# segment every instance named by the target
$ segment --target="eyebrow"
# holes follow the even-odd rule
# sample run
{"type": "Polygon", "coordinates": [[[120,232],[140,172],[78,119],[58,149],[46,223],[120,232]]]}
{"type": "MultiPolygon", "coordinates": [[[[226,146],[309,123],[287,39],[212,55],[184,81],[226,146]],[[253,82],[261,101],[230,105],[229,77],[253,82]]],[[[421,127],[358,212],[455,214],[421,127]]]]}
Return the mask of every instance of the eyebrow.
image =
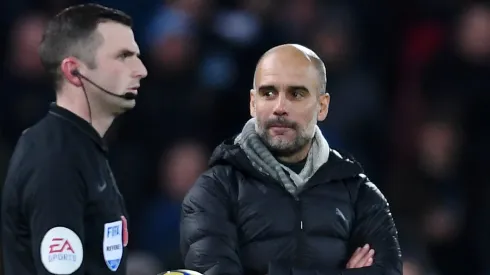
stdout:
{"type": "Polygon", "coordinates": [[[304,87],[306,86],[298,85],[300,86],[290,86],[289,85],[288,90],[302,90],[306,92],[309,92],[308,88],[304,87]]]}
{"type": "MultiPolygon", "coordinates": [[[[294,85],[292,86],[288,86],[287,89],[290,90],[302,90],[308,92],[309,92],[308,88],[302,85],[294,85]]],[[[259,86],[258,90],[271,90],[269,89],[277,90],[276,86],[272,85],[261,85],[263,86],[259,86]]]]}
{"type": "Polygon", "coordinates": [[[122,50],[118,51],[118,56],[124,54],[126,54],[132,56],[137,55],[135,56],[140,57],[140,53],[135,51],[131,50],[124,48],[126,49],[120,49],[122,50]]]}
{"type": "Polygon", "coordinates": [[[277,88],[273,85],[261,85],[263,86],[259,86],[258,90],[271,90],[271,89],[275,90],[277,88]]]}

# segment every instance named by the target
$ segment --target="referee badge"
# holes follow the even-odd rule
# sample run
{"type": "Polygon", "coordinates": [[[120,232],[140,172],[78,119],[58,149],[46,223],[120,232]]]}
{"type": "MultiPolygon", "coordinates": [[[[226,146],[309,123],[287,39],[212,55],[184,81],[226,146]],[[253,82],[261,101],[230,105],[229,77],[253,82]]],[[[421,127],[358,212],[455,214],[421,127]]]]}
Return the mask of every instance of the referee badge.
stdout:
{"type": "Polygon", "coordinates": [[[123,254],[123,223],[121,220],[116,222],[106,223],[104,226],[103,251],[104,259],[108,268],[112,271],[116,271],[120,265],[123,254]]]}

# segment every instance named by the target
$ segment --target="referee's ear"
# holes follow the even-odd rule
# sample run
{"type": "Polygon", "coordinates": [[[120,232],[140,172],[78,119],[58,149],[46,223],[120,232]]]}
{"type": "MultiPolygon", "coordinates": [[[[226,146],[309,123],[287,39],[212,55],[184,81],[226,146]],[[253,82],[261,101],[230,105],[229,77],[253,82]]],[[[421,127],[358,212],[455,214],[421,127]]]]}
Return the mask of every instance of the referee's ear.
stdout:
{"type": "Polygon", "coordinates": [[[63,59],[60,66],[60,69],[66,80],[73,85],[79,87],[83,84],[82,83],[79,76],[77,74],[73,74],[74,71],[78,71],[78,66],[79,68],[78,62],[76,59],[71,57],[66,57],[68,58],[63,59]]]}
{"type": "Polygon", "coordinates": [[[257,116],[256,115],[255,97],[255,95],[256,93],[254,89],[251,89],[250,92],[250,115],[253,117],[257,116]]]}

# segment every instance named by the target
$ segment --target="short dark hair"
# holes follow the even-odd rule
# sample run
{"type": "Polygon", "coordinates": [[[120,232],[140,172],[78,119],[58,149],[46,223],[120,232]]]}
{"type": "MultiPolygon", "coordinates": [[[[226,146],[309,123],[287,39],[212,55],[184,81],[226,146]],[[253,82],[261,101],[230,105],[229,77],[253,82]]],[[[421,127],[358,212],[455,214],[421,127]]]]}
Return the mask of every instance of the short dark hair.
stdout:
{"type": "Polygon", "coordinates": [[[44,67],[53,78],[56,88],[60,88],[63,78],[60,70],[60,66],[63,59],[70,56],[74,56],[87,63],[90,68],[95,68],[95,52],[102,43],[104,38],[95,30],[100,23],[112,21],[125,25],[132,28],[132,18],[124,12],[97,4],[89,4],[77,5],[66,8],[55,16],[48,24],[45,30],[39,49],[39,53],[40,59],[44,67]]]}

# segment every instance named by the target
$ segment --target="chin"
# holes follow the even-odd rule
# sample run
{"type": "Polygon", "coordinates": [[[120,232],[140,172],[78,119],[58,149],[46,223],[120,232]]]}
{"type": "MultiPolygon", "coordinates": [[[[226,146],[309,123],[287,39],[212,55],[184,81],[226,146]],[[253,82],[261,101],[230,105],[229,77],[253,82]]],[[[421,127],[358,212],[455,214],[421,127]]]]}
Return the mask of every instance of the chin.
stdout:
{"type": "Polygon", "coordinates": [[[295,138],[296,139],[295,135],[269,135],[269,140],[271,144],[276,144],[281,145],[290,144],[294,143],[295,138]]]}
{"type": "Polygon", "coordinates": [[[268,147],[269,147],[275,150],[289,150],[289,148],[291,148],[293,144],[293,141],[282,137],[272,137],[272,138],[268,140],[268,147]]]}
{"type": "Polygon", "coordinates": [[[115,109],[115,115],[120,115],[134,108],[136,104],[135,101],[136,100],[127,100],[123,103],[118,105],[115,109]]]}
{"type": "Polygon", "coordinates": [[[276,157],[288,157],[292,156],[301,150],[300,149],[293,146],[285,146],[283,147],[275,147],[269,148],[270,152],[276,157]]]}
{"type": "Polygon", "coordinates": [[[134,100],[124,100],[126,101],[119,105],[121,106],[121,107],[126,109],[129,108],[130,108],[130,109],[135,107],[136,105],[136,101],[134,100]]]}

